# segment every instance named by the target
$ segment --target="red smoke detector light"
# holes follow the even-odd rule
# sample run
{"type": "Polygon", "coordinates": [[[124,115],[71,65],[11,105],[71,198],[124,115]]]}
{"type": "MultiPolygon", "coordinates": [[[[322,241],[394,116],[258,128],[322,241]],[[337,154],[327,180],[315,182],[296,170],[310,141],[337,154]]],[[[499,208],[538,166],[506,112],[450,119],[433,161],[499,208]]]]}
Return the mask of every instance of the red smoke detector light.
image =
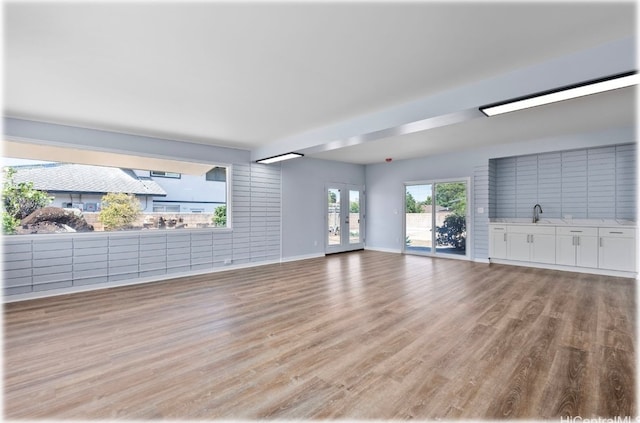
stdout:
{"type": "Polygon", "coordinates": [[[385,161],[387,162],[391,162],[392,160],[392,158],[386,158],[385,161]]]}

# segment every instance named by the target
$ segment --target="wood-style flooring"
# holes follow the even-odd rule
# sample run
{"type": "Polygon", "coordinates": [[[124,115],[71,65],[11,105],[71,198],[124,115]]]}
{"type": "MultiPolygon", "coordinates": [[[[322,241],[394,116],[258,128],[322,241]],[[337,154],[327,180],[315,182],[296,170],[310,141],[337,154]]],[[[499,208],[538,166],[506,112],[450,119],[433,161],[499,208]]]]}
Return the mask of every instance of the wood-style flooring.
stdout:
{"type": "Polygon", "coordinates": [[[635,371],[635,283],[630,279],[364,251],[315,259],[7,304],[4,308],[4,415],[10,419],[117,419],[371,419],[478,419],[636,416],[635,371]]]}

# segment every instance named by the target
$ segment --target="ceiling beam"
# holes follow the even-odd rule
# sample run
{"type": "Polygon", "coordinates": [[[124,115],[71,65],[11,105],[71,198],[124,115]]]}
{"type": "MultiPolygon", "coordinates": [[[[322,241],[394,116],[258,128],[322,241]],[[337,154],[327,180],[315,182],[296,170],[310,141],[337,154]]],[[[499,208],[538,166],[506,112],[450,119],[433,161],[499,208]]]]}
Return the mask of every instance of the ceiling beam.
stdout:
{"type": "Polygon", "coordinates": [[[440,92],[414,101],[362,116],[353,117],[332,125],[315,129],[276,141],[251,152],[251,160],[274,156],[287,152],[295,151],[306,155],[365,143],[392,136],[401,135],[484,117],[478,110],[480,106],[572,84],[636,70],[636,43],[634,37],[627,37],[592,48],[524,68],[511,71],[501,75],[440,92]]]}

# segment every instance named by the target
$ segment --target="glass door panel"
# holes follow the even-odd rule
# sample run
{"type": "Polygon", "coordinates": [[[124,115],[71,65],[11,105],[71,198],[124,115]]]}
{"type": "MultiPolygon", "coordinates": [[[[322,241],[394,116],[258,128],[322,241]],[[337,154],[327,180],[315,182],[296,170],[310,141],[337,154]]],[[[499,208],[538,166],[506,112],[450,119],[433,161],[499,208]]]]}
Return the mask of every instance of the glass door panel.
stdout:
{"type": "Polygon", "coordinates": [[[435,183],[436,212],[436,228],[435,235],[436,253],[441,254],[452,254],[466,256],[466,239],[467,189],[466,182],[462,181],[456,181],[454,182],[435,183]]]}
{"type": "Polygon", "coordinates": [[[422,185],[407,185],[405,195],[405,249],[409,251],[422,252],[431,253],[433,244],[432,240],[433,236],[432,225],[432,184],[424,184],[422,185]]]}
{"type": "Polygon", "coordinates": [[[361,208],[360,201],[360,190],[349,190],[349,244],[357,244],[361,243],[360,228],[360,223],[361,217],[360,212],[361,208]]]}
{"type": "Polygon", "coordinates": [[[341,245],[341,224],[342,220],[341,211],[341,190],[334,188],[328,188],[328,236],[327,245],[330,246],[341,245]]]}

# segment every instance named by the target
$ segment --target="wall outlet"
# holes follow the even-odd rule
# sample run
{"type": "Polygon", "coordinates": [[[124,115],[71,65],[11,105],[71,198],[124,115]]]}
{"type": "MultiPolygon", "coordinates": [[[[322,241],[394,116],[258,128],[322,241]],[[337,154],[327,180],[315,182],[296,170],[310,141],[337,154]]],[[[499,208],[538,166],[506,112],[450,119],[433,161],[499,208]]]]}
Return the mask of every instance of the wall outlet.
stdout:
{"type": "Polygon", "coordinates": [[[314,246],[317,247],[318,246],[318,242],[316,239],[314,242],[314,246]]]}
{"type": "Polygon", "coordinates": [[[225,259],[224,262],[225,265],[231,264],[232,263],[232,259],[225,259]]]}

